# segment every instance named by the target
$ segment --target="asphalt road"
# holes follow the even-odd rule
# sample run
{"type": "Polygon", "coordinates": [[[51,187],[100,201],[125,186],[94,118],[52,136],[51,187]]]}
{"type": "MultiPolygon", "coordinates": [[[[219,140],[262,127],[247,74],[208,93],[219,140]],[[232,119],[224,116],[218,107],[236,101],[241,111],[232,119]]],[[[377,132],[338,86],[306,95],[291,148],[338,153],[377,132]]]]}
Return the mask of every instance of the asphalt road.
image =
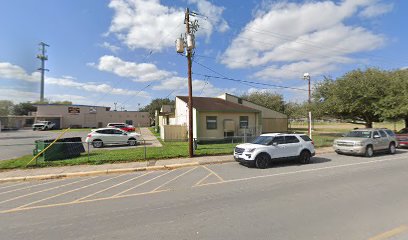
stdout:
{"type": "MultiPolygon", "coordinates": [[[[6,160],[32,154],[35,147],[35,140],[48,139],[54,139],[58,137],[61,132],[51,131],[43,131],[21,130],[16,131],[6,131],[0,132],[0,160],[6,160]]],[[[141,131],[142,135],[145,140],[145,145],[148,147],[152,147],[161,146],[160,142],[156,138],[147,128],[142,128],[141,131]]],[[[86,130],[82,131],[74,131],[65,133],[63,137],[81,137],[82,141],[85,141],[87,134],[88,136],[89,131],[86,130]]],[[[115,150],[122,149],[139,147],[143,147],[143,145],[134,146],[122,145],[116,145],[114,146],[108,146],[101,149],[108,150],[115,150]]],[[[100,149],[94,149],[92,146],[88,149],[91,151],[100,150],[100,149]]],[[[84,144],[85,150],[87,150],[87,144],[84,144]]]]}
{"type": "Polygon", "coordinates": [[[408,239],[408,151],[400,149],[396,155],[381,155],[371,158],[367,158],[330,154],[320,155],[313,159],[313,164],[303,165],[287,162],[282,162],[263,170],[247,168],[235,163],[184,168],[167,171],[142,172],[119,175],[111,175],[21,183],[9,183],[0,185],[0,239],[178,239],[337,239],[369,239],[373,240],[386,239],[408,239]]]}

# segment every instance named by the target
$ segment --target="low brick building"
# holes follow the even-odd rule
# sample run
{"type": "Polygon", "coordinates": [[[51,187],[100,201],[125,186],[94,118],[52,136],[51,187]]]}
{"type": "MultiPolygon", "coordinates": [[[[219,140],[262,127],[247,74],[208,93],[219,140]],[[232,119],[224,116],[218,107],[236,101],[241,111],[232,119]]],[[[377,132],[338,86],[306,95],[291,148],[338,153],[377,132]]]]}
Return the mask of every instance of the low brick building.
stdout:
{"type": "Polygon", "coordinates": [[[0,118],[4,127],[6,124],[11,128],[17,128],[30,127],[34,122],[41,121],[50,121],[56,123],[55,128],[66,128],[70,127],[75,128],[94,128],[105,127],[109,123],[126,123],[138,127],[145,127],[150,126],[149,112],[129,111],[111,111],[110,107],[85,105],[69,105],[47,104],[36,104],[37,111],[28,116],[4,116],[0,118]]]}

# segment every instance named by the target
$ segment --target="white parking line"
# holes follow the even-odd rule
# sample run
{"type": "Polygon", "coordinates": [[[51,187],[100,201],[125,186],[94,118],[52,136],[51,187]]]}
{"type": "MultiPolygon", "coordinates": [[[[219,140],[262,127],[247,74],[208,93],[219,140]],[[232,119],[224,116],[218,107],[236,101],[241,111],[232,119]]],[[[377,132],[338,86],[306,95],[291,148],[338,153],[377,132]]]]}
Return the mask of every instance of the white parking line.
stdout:
{"type": "Polygon", "coordinates": [[[15,184],[14,184],[1,187],[0,188],[1,189],[3,189],[17,186],[25,184],[27,184],[27,182],[23,182],[15,184]]]}
{"type": "Polygon", "coordinates": [[[46,198],[42,199],[26,204],[23,205],[16,208],[16,209],[23,208],[24,208],[31,205],[47,200],[63,195],[80,190],[88,187],[93,186],[97,184],[101,183],[117,178],[121,176],[124,176],[122,175],[124,174],[120,175],[106,179],[100,181],[87,185],[71,190],[54,195],[46,198]]]}
{"type": "Polygon", "coordinates": [[[195,186],[199,185],[210,176],[213,175],[210,171],[210,173],[204,177],[195,184],[193,185],[195,186]]]}
{"type": "Polygon", "coordinates": [[[116,197],[136,188],[145,184],[154,180],[170,173],[176,170],[177,169],[173,169],[173,170],[166,172],[165,173],[155,177],[151,179],[139,184],[135,186],[125,190],[112,196],[112,197],[116,197]]]}
{"type": "Polygon", "coordinates": [[[52,181],[49,181],[42,183],[34,185],[32,185],[22,188],[11,190],[4,192],[0,193],[0,195],[4,194],[18,191],[28,189],[34,187],[45,185],[59,181],[62,181],[62,179],[58,180],[52,181]]]}
{"type": "Polygon", "coordinates": [[[224,179],[212,170],[207,167],[203,165],[202,167],[206,169],[211,173],[214,175],[222,182],[224,181],[224,179]]]}
{"type": "Polygon", "coordinates": [[[400,157],[387,159],[374,160],[370,161],[356,163],[344,164],[340,165],[332,166],[317,168],[301,170],[289,172],[280,173],[272,174],[257,176],[238,179],[226,180],[221,182],[209,183],[199,185],[195,185],[192,187],[198,187],[211,185],[215,185],[225,183],[236,182],[255,179],[272,177],[279,176],[290,175],[300,173],[312,172],[317,171],[331,169],[346,167],[353,166],[363,165],[375,163],[391,161],[396,160],[404,159],[408,158],[405,155],[404,157],[400,157]]]}
{"type": "Polygon", "coordinates": [[[76,181],[62,185],[59,185],[55,187],[49,188],[34,192],[23,195],[18,196],[10,199],[5,200],[0,202],[0,204],[15,200],[25,197],[33,195],[39,193],[46,192],[51,190],[60,188],[66,186],[67,186],[80,182],[95,178],[97,177],[90,177],[92,178],[87,178],[76,181]]]}
{"type": "Polygon", "coordinates": [[[150,174],[152,172],[147,172],[147,173],[140,175],[137,176],[127,180],[114,185],[109,187],[96,192],[88,195],[84,197],[77,199],[71,202],[78,202],[95,195],[106,191],[108,190],[124,184],[133,180],[137,179],[146,175],[150,174]]]}
{"type": "Polygon", "coordinates": [[[158,187],[151,191],[153,192],[157,191],[160,188],[173,181],[186,174],[198,168],[199,167],[196,167],[192,168],[187,171],[186,171],[183,173],[164,183],[158,187]]]}

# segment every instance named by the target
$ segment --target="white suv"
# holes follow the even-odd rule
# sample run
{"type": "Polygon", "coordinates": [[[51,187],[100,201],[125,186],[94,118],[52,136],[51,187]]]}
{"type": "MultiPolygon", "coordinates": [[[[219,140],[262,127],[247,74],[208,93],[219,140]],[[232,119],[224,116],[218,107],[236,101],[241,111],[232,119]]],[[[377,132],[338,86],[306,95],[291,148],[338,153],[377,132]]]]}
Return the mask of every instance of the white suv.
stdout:
{"type": "Polygon", "coordinates": [[[133,133],[129,133],[120,129],[112,128],[100,128],[98,129],[92,130],[92,132],[88,134],[86,139],[85,142],[90,143],[91,143],[94,148],[100,148],[104,146],[104,145],[121,144],[127,144],[131,146],[135,146],[140,140],[141,139],[141,135],[137,133],[131,132],[133,133]]]}
{"type": "Polygon", "coordinates": [[[272,161],[272,159],[283,159],[285,158],[296,159],[305,164],[310,163],[311,157],[315,155],[314,143],[307,135],[301,134],[293,134],[271,133],[269,134],[263,134],[258,137],[251,143],[239,144],[234,150],[234,159],[239,162],[252,166],[256,166],[258,168],[266,168],[272,161]]]}

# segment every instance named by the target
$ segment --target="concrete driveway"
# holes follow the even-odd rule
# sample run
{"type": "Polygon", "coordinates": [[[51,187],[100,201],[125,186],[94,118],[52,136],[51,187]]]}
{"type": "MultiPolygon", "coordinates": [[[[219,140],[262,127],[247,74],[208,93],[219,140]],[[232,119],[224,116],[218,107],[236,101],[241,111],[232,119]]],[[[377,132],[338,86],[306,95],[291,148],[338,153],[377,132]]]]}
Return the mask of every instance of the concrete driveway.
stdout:
{"type": "MultiPolygon", "coordinates": [[[[46,139],[55,139],[60,135],[61,131],[43,131],[21,130],[16,131],[12,131],[0,132],[0,160],[6,160],[20,157],[26,155],[32,154],[35,147],[35,140],[46,139]]],[[[148,128],[141,128],[142,138],[145,140],[144,143],[147,147],[161,147],[162,145],[150,131],[148,128]]],[[[89,132],[87,129],[83,131],[74,131],[65,133],[63,137],[81,137],[82,141],[85,141],[86,137],[89,132]]],[[[101,149],[115,150],[138,147],[144,147],[141,145],[130,147],[131,146],[115,146],[105,147],[101,149]]],[[[91,147],[90,146],[90,151],[97,150],[91,147]]]]}

